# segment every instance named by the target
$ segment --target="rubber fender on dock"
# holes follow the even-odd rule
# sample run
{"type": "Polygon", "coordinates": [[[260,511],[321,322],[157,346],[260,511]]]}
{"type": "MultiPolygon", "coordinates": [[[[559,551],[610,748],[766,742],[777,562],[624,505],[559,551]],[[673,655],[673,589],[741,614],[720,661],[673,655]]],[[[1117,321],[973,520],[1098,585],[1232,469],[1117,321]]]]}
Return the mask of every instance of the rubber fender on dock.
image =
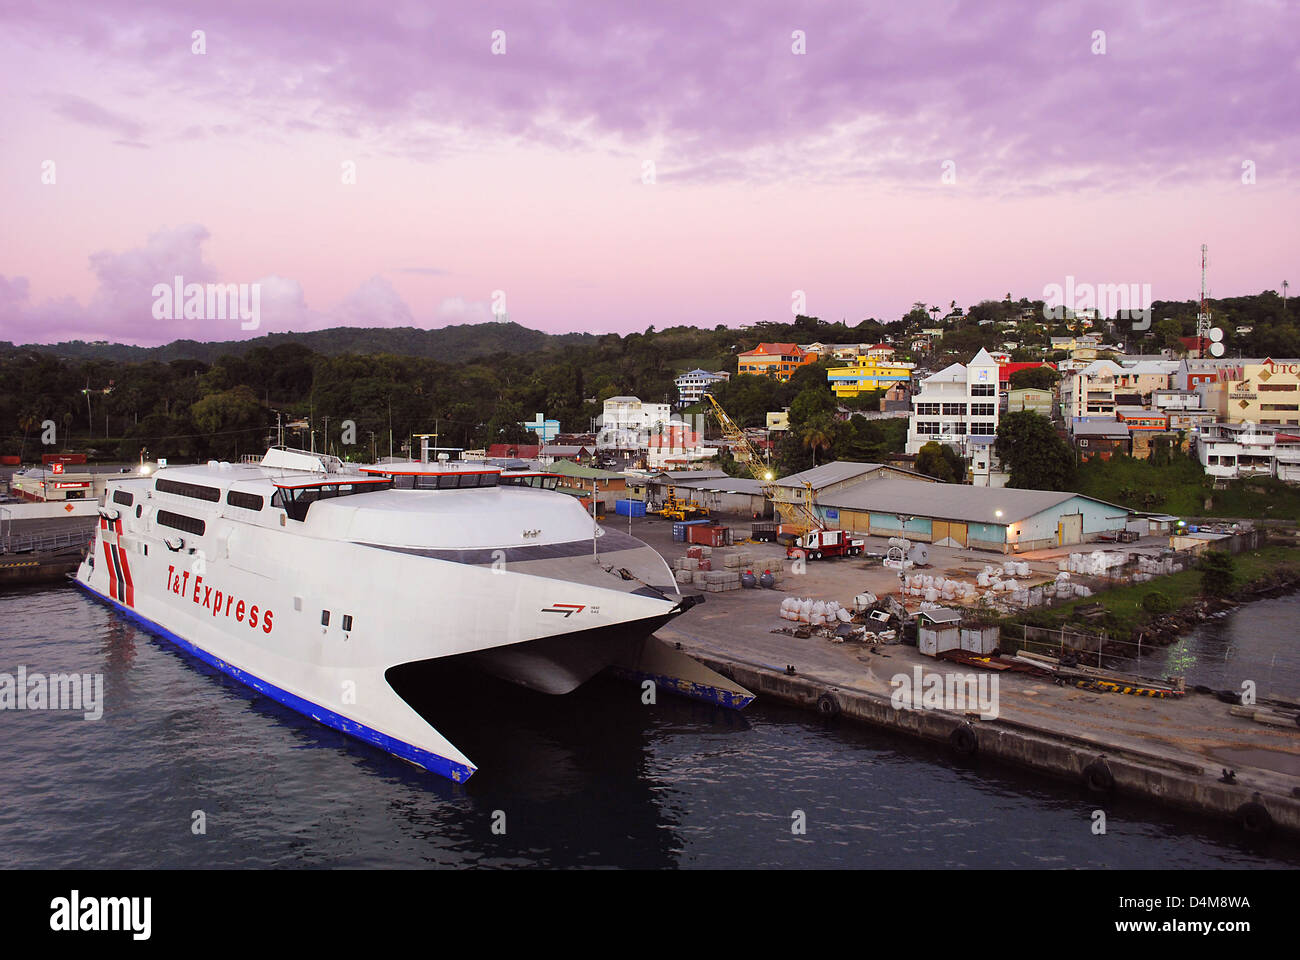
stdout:
{"type": "Polygon", "coordinates": [[[950,744],[956,753],[963,756],[972,756],[978,751],[978,739],[971,724],[967,722],[959,725],[950,733],[949,740],[950,744]]]}
{"type": "Polygon", "coordinates": [[[1236,810],[1234,816],[1237,823],[1246,833],[1258,836],[1264,836],[1271,832],[1273,825],[1273,820],[1265,806],[1258,801],[1260,794],[1256,793],[1253,800],[1243,804],[1236,810]]]}
{"type": "Polygon", "coordinates": [[[1084,783],[1090,791],[1097,793],[1107,793],[1114,789],[1115,783],[1113,774],[1103,756],[1098,758],[1084,768],[1083,773],[1084,783]]]}
{"type": "Polygon", "coordinates": [[[840,707],[837,701],[833,695],[829,693],[822,693],[817,700],[817,709],[820,714],[827,717],[832,717],[840,714],[840,707]]]}
{"type": "Polygon", "coordinates": [[[1241,695],[1238,691],[1230,690],[1221,690],[1216,692],[1216,697],[1222,702],[1237,705],[1241,705],[1241,695]]]}

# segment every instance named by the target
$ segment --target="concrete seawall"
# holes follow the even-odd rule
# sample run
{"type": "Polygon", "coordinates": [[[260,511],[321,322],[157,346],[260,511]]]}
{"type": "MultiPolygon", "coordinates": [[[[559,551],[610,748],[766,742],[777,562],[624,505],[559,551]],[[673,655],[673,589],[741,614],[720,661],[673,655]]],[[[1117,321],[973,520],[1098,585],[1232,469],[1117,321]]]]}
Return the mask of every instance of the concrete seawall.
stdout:
{"type": "MultiPolygon", "coordinates": [[[[987,758],[1031,769],[1086,786],[1089,768],[1102,756],[1116,793],[1143,798],[1197,813],[1242,823],[1256,790],[1249,785],[1219,783],[1200,765],[1088,739],[1039,730],[1007,719],[979,720],[968,724],[976,745],[972,751],[953,745],[954,732],[968,725],[965,717],[952,711],[896,709],[888,696],[794,675],[725,657],[691,651],[699,661],[757,694],[827,715],[841,715],[887,730],[945,744],[960,756],[987,758]],[[826,696],[833,698],[833,705],[827,705],[826,696]]],[[[1258,799],[1276,828],[1300,835],[1300,800],[1279,791],[1262,792],[1258,799]]],[[[1097,790],[1099,800],[1109,790],[1097,790]]]]}

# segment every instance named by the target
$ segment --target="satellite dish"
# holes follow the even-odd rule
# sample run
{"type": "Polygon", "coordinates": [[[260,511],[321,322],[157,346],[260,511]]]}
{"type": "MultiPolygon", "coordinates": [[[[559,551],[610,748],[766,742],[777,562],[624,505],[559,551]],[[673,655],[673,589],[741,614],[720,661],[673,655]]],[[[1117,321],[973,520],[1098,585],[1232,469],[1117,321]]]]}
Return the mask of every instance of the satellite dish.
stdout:
{"type": "Polygon", "coordinates": [[[1215,327],[1210,329],[1208,332],[1208,336],[1210,340],[1217,343],[1223,340],[1223,329],[1215,327]]]}
{"type": "Polygon", "coordinates": [[[912,547],[908,554],[908,558],[915,566],[923,566],[928,564],[928,545],[923,543],[918,543],[912,547]]]}
{"type": "Polygon", "coordinates": [[[1217,358],[1223,356],[1225,352],[1225,348],[1223,344],[1219,342],[1212,342],[1210,345],[1210,353],[1217,358]]]}

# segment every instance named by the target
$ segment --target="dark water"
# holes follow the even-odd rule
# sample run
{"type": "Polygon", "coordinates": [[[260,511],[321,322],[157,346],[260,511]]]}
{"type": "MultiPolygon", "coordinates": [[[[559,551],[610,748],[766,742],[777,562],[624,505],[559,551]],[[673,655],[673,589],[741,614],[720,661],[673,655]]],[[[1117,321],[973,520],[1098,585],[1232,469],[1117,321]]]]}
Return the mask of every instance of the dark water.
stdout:
{"type": "Polygon", "coordinates": [[[1143,658],[1145,665],[1160,665],[1159,675],[1183,675],[1189,685],[1204,685],[1219,689],[1240,689],[1244,680],[1254,681],[1259,696],[1300,700],[1300,593],[1262,600],[1237,608],[1221,618],[1204,622],[1171,646],[1143,658]]]}
{"type": "Polygon", "coordinates": [[[445,714],[437,725],[481,767],[469,785],[455,786],[309,721],[217,674],[71,587],[0,594],[0,671],[79,671],[104,674],[107,705],[101,721],[53,711],[0,711],[0,845],[7,865],[19,867],[419,867],[423,866],[746,867],[1272,867],[1300,865],[1300,844],[1246,846],[1229,827],[1122,800],[1107,805],[1108,833],[1094,837],[1090,813],[1099,805],[1073,787],[991,766],[959,767],[940,750],[761,702],[740,715],[666,696],[645,707],[636,686],[602,679],[566,698],[543,697],[474,675],[447,675],[431,693],[445,714]],[[206,836],[190,831],[195,810],[206,814],[206,836]],[[791,834],[796,809],[806,816],[806,834],[791,834]],[[496,810],[504,814],[505,835],[492,832],[496,810]]]}

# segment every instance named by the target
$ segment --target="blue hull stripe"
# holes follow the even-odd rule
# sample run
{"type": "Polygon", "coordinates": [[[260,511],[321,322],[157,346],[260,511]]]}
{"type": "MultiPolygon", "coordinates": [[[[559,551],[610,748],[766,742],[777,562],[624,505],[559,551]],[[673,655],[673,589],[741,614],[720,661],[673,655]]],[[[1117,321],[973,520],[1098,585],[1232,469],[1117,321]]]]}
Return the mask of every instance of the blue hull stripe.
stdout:
{"type": "Polygon", "coordinates": [[[225,674],[288,707],[327,726],[370,744],[429,771],[459,783],[466,782],[476,769],[453,761],[375,730],[319,705],[288,692],[224,661],[75,578],[75,582],[93,596],[115,608],[119,614],[138,623],[225,674]]]}
{"type": "Polygon", "coordinates": [[[615,666],[609,669],[613,674],[622,678],[639,682],[649,680],[653,682],[661,689],[687,697],[718,705],[733,710],[742,710],[754,700],[754,696],[674,677],[615,666]]]}

